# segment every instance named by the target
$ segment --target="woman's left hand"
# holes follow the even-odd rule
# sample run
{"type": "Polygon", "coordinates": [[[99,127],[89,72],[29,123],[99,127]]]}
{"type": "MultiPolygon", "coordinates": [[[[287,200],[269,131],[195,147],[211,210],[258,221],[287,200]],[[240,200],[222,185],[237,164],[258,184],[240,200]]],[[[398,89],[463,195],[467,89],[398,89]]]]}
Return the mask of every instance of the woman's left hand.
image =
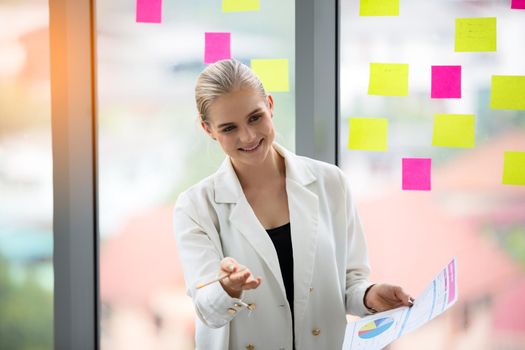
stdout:
{"type": "Polygon", "coordinates": [[[378,312],[384,311],[403,306],[412,306],[414,301],[412,297],[403,291],[402,287],[386,284],[377,284],[372,286],[366,295],[365,306],[378,312]]]}

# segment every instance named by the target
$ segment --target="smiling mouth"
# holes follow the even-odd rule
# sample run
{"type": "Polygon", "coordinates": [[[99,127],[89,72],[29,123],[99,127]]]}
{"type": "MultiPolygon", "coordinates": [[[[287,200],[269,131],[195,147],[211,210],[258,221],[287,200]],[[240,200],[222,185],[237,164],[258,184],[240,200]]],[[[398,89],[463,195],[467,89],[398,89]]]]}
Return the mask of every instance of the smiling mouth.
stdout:
{"type": "Polygon", "coordinates": [[[258,149],[262,143],[263,139],[261,139],[257,145],[252,148],[244,149],[245,148],[240,148],[238,149],[244,152],[252,152],[258,149]]]}

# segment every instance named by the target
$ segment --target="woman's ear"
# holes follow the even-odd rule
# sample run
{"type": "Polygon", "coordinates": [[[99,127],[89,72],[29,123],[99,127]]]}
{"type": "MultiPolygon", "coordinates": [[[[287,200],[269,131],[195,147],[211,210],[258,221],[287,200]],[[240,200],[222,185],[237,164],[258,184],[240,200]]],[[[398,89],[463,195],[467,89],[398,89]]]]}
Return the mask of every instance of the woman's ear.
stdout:
{"type": "Polygon", "coordinates": [[[201,126],[204,131],[213,139],[216,140],[216,139],[213,135],[212,131],[209,125],[206,121],[201,120],[201,126]]]}
{"type": "Polygon", "coordinates": [[[272,95],[268,95],[267,97],[268,105],[269,108],[272,116],[273,116],[274,102],[272,95]]]}

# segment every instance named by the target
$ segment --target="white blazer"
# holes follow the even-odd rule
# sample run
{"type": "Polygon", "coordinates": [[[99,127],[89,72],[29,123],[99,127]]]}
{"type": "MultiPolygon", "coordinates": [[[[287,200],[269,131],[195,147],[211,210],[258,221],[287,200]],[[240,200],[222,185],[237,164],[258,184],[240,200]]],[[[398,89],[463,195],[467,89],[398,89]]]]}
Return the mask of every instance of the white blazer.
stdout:
{"type": "MultiPolygon", "coordinates": [[[[196,347],[200,350],[253,349],[292,349],[292,319],[275,248],[269,236],[255,215],[244,194],[228,156],[217,172],[193,186],[178,197],[174,212],[174,229],[185,278],[188,295],[192,297],[198,318],[196,328],[196,347]],[[244,291],[240,299],[231,298],[218,282],[196,291],[195,285],[217,277],[220,260],[227,256],[232,257],[250,269],[254,276],[262,276],[262,283],[256,290],[244,291]]],[[[274,142],[274,147],[285,159],[287,189],[293,251],[295,338],[295,350],[320,350],[341,349],[345,332],[347,313],[363,316],[369,313],[363,303],[364,292],[370,284],[368,280],[369,270],[366,243],[345,176],[339,168],[333,165],[296,155],[274,142]]]]}

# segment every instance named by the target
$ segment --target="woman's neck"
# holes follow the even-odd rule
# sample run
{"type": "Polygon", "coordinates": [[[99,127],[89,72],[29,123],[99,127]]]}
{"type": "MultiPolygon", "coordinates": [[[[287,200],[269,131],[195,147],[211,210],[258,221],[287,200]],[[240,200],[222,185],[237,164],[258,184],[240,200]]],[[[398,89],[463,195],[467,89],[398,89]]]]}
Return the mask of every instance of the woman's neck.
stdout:
{"type": "Polygon", "coordinates": [[[232,164],[238,177],[243,190],[247,190],[266,187],[268,185],[283,181],[285,178],[285,162],[283,157],[272,147],[270,153],[264,161],[264,162],[257,166],[253,166],[242,164],[235,164],[233,161],[232,164]]]}

